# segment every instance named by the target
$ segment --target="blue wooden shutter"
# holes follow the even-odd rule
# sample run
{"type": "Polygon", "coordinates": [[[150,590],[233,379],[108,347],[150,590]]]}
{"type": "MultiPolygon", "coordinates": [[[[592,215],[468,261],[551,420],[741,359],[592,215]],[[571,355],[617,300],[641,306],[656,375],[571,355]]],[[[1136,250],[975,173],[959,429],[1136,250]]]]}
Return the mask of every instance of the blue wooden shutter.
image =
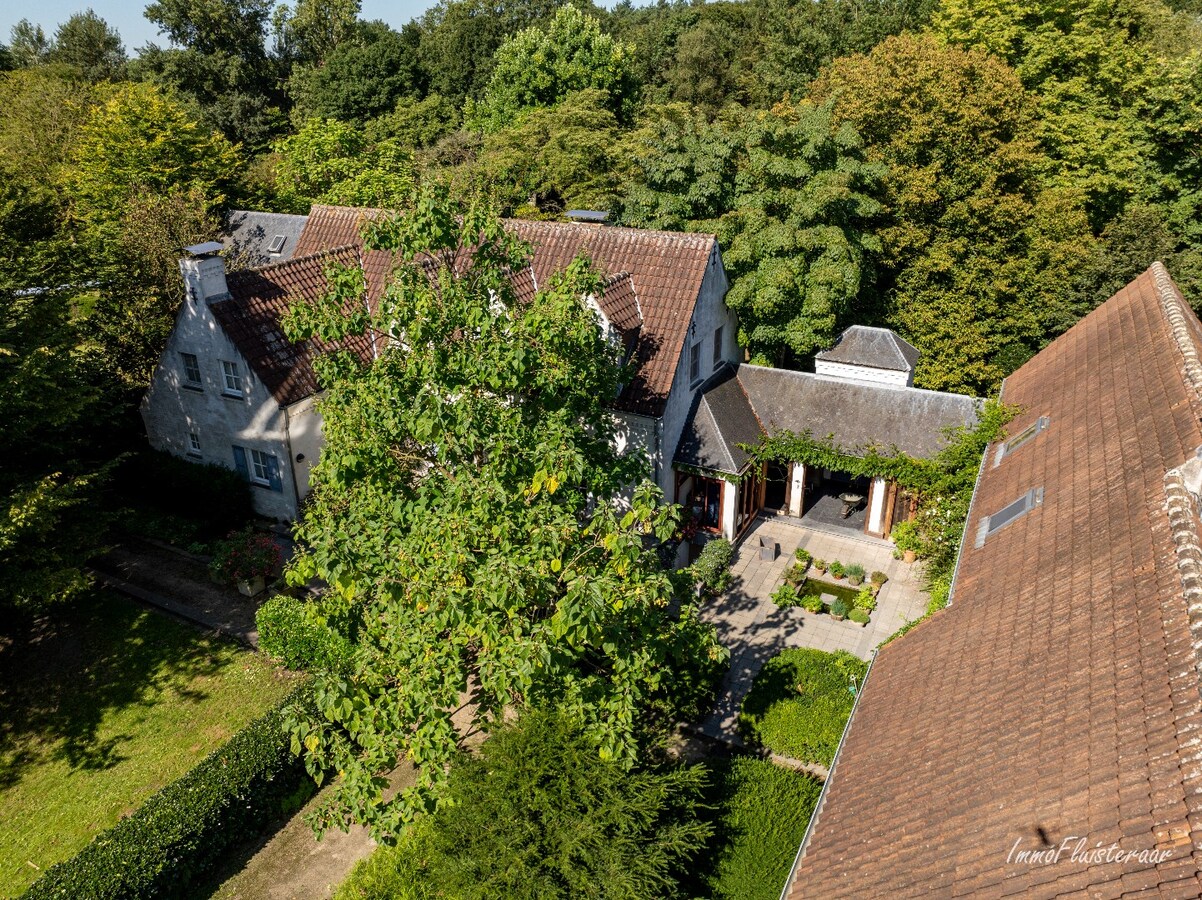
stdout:
{"type": "Polygon", "coordinates": [[[266,456],[270,487],[272,491],[282,492],[282,480],[277,456],[271,455],[266,456]]]}
{"type": "Polygon", "coordinates": [[[245,480],[250,481],[250,474],[246,452],[242,447],[236,446],[232,446],[236,470],[245,480]]]}

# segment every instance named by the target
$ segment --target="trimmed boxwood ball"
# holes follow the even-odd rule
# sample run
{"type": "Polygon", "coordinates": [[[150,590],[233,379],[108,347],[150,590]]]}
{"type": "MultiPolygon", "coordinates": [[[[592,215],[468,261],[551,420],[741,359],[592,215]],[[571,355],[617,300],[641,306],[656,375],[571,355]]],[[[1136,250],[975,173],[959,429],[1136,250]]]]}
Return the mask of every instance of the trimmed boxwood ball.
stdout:
{"type": "Polygon", "coordinates": [[[869,614],[865,609],[857,607],[852,609],[848,614],[847,618],[851,621],[863,625],[867,624],[870,620],[869,614]]]}
{"type": "Polygon", "coordinates": [[[830,765],[854,701],[854,696],[849,689],[854,677],[856,685],[862,684],[867,667],[866,662],[845,651],[829,653],[810,648],[786,650],[766,663],[757,676],[744,702],[739,718],[740,731],[748,742],[801,761],[830,765]]]}
{"type": "Polygon", "coordinates": [[[348,669],[352,660],[354,648],[346,638],[323,622],[316,614],[312,604],[286,595],[276,595],[267,600],[256,613],[260,649],[292,670],[344,672],[348,669]]]}

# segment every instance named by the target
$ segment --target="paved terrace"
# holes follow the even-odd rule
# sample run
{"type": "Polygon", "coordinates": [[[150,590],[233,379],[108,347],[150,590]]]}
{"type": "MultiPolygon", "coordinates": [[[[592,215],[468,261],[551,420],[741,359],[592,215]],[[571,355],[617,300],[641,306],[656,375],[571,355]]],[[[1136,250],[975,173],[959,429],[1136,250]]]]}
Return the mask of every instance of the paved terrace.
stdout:
{"type": "Polygon", "coordinates": [[[923,615],[928,598],[921,588],[920,568],[892,558],[892,545],[884,540],[816,530],[788,517],[759,518],[740,544],[732,564],[733,583],[727,593],[703,607],[701,617],[715,625],[720,640],[731,652],[731,669],[724,682],[715,709],[698,727],[702,734],[737,745],[742,743],[737,731],[737,715],[742,702],[761,666],[785,648],[811,647],[826,651],[846,650],[867,660],[875,647],[907,622],[923,615]],[[819,559],[861,564],[867,573],[883,571],[889,579],[879,593],[877,607],[867,627],[796,608],[778,609],[769,596],[783,581],[785,570],[795,563],[794,551],[800,546],[819,559]],[[777,541],[780,551],[774,560],[760,560],[759,537],[777,541]]]}

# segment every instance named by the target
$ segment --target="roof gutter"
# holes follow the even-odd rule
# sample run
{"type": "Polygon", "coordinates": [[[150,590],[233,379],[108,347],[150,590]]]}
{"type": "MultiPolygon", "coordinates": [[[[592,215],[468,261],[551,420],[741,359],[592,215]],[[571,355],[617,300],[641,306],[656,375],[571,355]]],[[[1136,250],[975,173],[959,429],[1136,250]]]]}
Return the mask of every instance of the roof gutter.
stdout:
{"type": "Polygon", "coordinates": [[[823,807],[829,787],[834,777],[840,755],[861,700],[880,649],[874,649],[862,683],[858,691],[846,724],[839,741],[829,772],[821,790],[812,815],[792,865],[787,879],[780,895],[780,900],[786,900],[794,881],[798,867],[803,857],[823,807]]]}
{"type": "MultiPolygon", "coordinates": [[[[949,588],[947,604],[950,608],[952,604],[962,561],[966,551],[969,534],[969,524],[973,518],[973,512],[976,507],[979,485],[986,467],[986,462],[990,455],[989,450],[991,443],[983,449],[981,462],[979,466],[968,508],[959,549],[949,588]]],[[[999,389],[998,398],[1000,403],[1004,392],[1007,379],[1004,378],[999,389]]]]}

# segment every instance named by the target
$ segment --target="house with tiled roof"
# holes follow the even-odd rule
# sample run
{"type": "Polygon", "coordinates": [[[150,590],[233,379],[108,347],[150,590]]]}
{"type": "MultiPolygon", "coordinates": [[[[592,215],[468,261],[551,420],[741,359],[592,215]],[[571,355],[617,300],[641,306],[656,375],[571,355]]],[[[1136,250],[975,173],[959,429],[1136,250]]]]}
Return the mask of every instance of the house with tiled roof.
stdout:
{"type": "Polygon", "coordinates": [[[1007,378],[1000,399],[1020,409],[1005,438],[985,450],[970,510],[949,606],[879,651],[872,662],[784,894],[784,898],[953,897],[1103,898],[1202,897],[1202,326],[1161,264],[1155,264],[1007,378]]]}
{"type": "MultiPolygon", "coordinates": [[[[899,451],[914,459],[932,459],[945,444],[948,429],[974,425],[981,401],[965,395],[912,388],[912,369],[884,368],[897,363],[891,355],[882,360],[876,347],[872,353],[844,357],[834,366],[825,365],[824,354],[819,353],[814,374],[743,363],[724,367],[706,382],[696,396],[675,452],[676,496],[690,507],[701,528],[736,541],[763,511],[785,514],[822,529],[885,538],[894,524],[913,516],[911,498],[890,477],[841,473],[798,462],[765,465],[746,451],[768,437],[807,433],[855,455],[874,449],[888,454],[899,451]]],[[[866,331],[884,332],[872,340],[887,349],[905,343],[890,331],[853,326],[844,333],[836,350],[866,331]]]]}
{"type": "MultiPolygon", "coordinates": [[[[361,227],[379,211],[315,205],[290,247],[290,259],[228,274],[216,242],[180,261],[188,296],[143,402],[142,412],[151,446],[192,460],[215,462],[240,471],[254,487],[256,511],[273,518],[294,519],[308,490],[308,473],[320,449],[320,419],[313,405],[318,390],[311,359],[325,348],[315,344],[293,345],[283,335],[279,322],[294,299],[313,299],[325,292],[326,270],[333,262],[361,267],[365,279],[364,304],[371,310],[385,291],[393,263],[389,253],[364,249],[361,227]]],[[[648,475],[674,500],[671,460],[695,394],[710,373],[739,359],[735,319],[724,304],[727,282],[715,236],[566,223],[538,223],[510,220],[504,225],[533,247],[529,269],[513,274],[516,295],[527,296],[581,254],[588,256],[604,278],[602,291],[585,300],[597,315],[600,328],[634,364],[634,375],[613,403],[621,451],[641,454],[648,460],[648,475]]],[[[371,339],[351,348],[368,357],[375,349],[371,339]]],[[[262,233],[285,224],[269,217],[259,223],[262,233]]],[[[243,213],[240,228],[252,228],[255,218],[243,213]]]]}

